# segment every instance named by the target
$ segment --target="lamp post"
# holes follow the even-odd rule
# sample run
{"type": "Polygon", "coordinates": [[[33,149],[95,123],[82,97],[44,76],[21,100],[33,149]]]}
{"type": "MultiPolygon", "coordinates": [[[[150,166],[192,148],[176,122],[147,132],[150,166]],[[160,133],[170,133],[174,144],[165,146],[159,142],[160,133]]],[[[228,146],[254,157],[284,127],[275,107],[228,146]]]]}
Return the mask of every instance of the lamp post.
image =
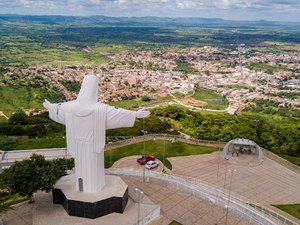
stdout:
{"type": "Polygon", "coordinates": [[[138,195],[138,220],[137,224],[139,225],[140,215],[140,195],[144,194],[143,193],[143,191],[139,190],[141,189],[135,188],[135,191],[138,195]]]}
{"type": "Polygon", "coordinates": [[[254,142],[256,142],[257,132],[257,122],[258,122],[260,121],[256,119],[254,120],[255,122],[255,131],[254,138],[254,142]]]}
{"type": "Polygon", "coordinates": [[[163,156],[163,173],[165,170],[165,164],[164,166],[165,162],[165,154],[166,140],[166,133],[162,134],[164,135],[164,143],[163,156]]]}
{"type": "Polygon", "coordinates": [[[228,215],[229,207],[230,199],[231,191],[232,181],[233,173],[236,172],[236,169],[230,169],[227,171],[231,173],[230,176],[230,183],[228,197],[227,201],[226,214],[225,225],[227,225],[228,219],[228,215]]]}
{"type": "MultiPolygon", "coordinates": [[[[218,163],[217,176],[218,178],[219,172],[219,167],[220,159],[219,158],[221,157],[218,157],[218,163]]],[[[220,154],[220,149],[221,149],[220,145],[220,141],[224,140],[222,139],[220,139],[218,140],[219,144],[219,152],[220,154]]]]}
{"type": "MultiPolygon", "coordinates": [[[[142,130],[144,139],[143,146],[143,154],[145,158],[145,147],[146,149],[145,140],[145,134],[147,134],[147,130],[146,132],[144,129],[142,130]]],[[[143,180],[145,183],[145,164],[146,162],[144,157],[143,168],[143,180]]],[[[144,126],[144,118],[143,120],[143,128],[144,126]]]]}
{"type": "Polygon", "coordinates": [[[66,168],[66,172],[68,168],[67,152],[67,147],[65,150],[65,158],[66,166],[65,164],[66,168]]]}
{"type": "MultiPolygon", "coordinates": [[[[112,165],[111,164],[112,159],[111,156],[111,146],[110,149],[110,169],[112,165]]],[[[111,143],[113,142],[108,142],[109,145],[113,144],[111,143]]]]}
{"type": "Polygon", "coordinates": [[[227,170],[225,168],[225,175],[224,180],[224,184],[223,188],[225,189],[226,184],[226,180],[227,170]]]}

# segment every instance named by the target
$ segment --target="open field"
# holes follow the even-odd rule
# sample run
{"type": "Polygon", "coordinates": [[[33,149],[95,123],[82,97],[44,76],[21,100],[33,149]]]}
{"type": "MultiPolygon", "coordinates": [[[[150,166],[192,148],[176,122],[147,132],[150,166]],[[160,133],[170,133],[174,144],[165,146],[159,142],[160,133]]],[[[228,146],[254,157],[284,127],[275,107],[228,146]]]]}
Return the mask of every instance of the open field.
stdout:
{"type": "Polygon", "coordinates": [[[259,71],[263,71],[266,72],[270,74],[273,74],[274,72],[287,70],[288,68],[286,66],[282,66],[281,64],[272,65],[267,63],[262,63],[258,62],[260,63],[253,63],[249,65],[245,65],[249,68],[252,69],[259,71]]]}
{"type": "Polygon", "coordinates": [[[127,109],[133,109],[144,106],[149,106],[158,104],[171,101],[174,99],[170,96],[167,96],[169,97],[155,99],[148,101],[142,101],[141,98],[139,98],[131,100],[124,100],[116,102],[109,102],[109,106],[110,105],[127,109]]]}
{"type": "Polygon", "coordinates": [[[255,91],[255,87],[248,86],[244,85],[236,84],[234,85],[227,85],[226,87],[230,88],[231,89],[247,89],[252,92],[255,91]]]}
{"type": "Polygon", "coordinates": [[[226,109],[228,105],[228,100],[227,102],[226,98],[215,92],[211,90],[202,88],[198,88],[192,97],[193,98],[207,103],[207,105],[203,108],[215,109],[219,110],[224,109],[226,109]]]}
{"type": "Polygon", "coordinates": [[[270,46],[270,48],[276,48],[282,50],[300,50],[300,46],[299,44],[297,45],[292,44],[284,42],[278,42],[266,41],[268,42],[263,42],[266,44],[270,46]]]}

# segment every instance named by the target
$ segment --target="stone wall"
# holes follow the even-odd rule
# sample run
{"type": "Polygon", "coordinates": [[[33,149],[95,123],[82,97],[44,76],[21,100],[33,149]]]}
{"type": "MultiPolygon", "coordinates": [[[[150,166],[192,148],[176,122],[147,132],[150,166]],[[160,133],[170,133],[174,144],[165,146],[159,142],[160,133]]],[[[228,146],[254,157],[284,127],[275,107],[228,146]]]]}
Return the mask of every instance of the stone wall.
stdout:
{"type": "Polygon", "coordinates": [[[272,160],[289,169],[299,174],[300,174],[300,167],[279,156],[267,150],[262,148],[262,149],[264,156],[272,160]]]}

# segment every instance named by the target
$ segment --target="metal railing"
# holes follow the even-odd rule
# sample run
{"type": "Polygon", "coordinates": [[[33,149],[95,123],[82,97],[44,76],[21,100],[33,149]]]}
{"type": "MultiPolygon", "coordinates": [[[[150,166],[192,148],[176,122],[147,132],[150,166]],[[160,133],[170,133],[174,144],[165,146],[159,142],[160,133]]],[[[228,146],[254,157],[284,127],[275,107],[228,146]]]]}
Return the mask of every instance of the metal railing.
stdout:
{"type": "MultiPolygon", "coordinates": [[[[183,177],[175,175],[170,175],[163,173],[150,171],[146,171],[146,180],[150,179],[155,181],[155,179],[166,182],[172,185],[172,187],[176,187],[181,189],[203,199],[205,199],[223,208],[227,209],[236,216],[241,218],[247,221],[251,224],[266,225],[276,225],[280,224],[291,225],[298,225],[294,222],[277,213],[272,210],[258,204],[242,196],[232,193],[229,197],[229,191],[199,180],[193,178],[183,177]]],[[[106,170],[106,174],[119,175],[138,176],[143,177],[143,171],[132,168],[111,168],[106,170]]]]}
{"type": "Polygon", "coordinates": [[[188,137],[181,135],[175,135],[165,134],[167,135],[161,134],[145,134],[147,135],[131,137],[133,136],[123,136],[117,137],[122,140],[120,140],[113,142],[110,143],[105,146],[105,149],[109,149],[116,148],[120,146],[137,143],[143,141],[159,139],[160,140],[167,140],[173,142],[179,141],[182,142],[197,145],[201,145],[205,144],[210,145],[218,145],[223,146],[228,142],[211,141],[207,140],[203,140],[190,137],[188,137]]]}
{"type": "Polygon", "coordinates": [[[19,161],[30,158],[31,155],[34,154],[38,154],[42,155],[48,160],[54,159],[57,158],[70,158],[71,156],[67,150],[66,148],[53,148],[49,149],[42,149],[22,150],[18,150],[8,151],[4,151],[2,157],[1,162],[10,162],[19,161]]]}

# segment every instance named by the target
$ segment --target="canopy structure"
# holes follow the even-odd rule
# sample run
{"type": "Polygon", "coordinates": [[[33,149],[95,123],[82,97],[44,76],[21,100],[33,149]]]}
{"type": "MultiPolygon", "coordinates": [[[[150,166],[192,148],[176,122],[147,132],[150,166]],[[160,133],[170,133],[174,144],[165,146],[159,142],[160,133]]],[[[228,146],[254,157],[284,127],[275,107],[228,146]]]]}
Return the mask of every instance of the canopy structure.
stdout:
{"type": "Polygon", "coordinates": [[[259,145],[253,141],[247,139],[237,138],[238,139],[234,139],[228,142],[223,149],[223,154],[226,159],[229,153],[233,154],[236,153],[238,154],[239,152],[247,154],[253,154],[258,157],[259,160],[263,160],[264,158],[263,153],[259,145]]]}

